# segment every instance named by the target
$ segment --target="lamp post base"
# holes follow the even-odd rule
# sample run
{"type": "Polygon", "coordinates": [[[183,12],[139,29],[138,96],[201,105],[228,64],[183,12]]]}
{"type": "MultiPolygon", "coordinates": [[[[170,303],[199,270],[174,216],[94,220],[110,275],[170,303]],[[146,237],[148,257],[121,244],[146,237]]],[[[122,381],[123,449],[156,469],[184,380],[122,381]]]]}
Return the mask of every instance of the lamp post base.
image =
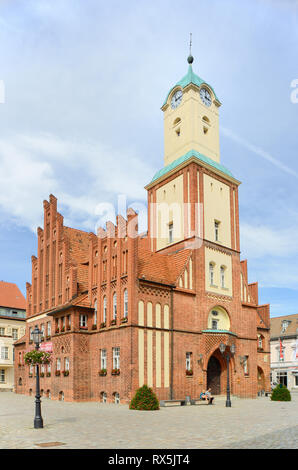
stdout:
{"type": "Polygon", "coordinates": [[[40,416],[40,418],[35,418],[34,421],[34,428],[36,429],[43,428],[43,420],[40,416]]]}

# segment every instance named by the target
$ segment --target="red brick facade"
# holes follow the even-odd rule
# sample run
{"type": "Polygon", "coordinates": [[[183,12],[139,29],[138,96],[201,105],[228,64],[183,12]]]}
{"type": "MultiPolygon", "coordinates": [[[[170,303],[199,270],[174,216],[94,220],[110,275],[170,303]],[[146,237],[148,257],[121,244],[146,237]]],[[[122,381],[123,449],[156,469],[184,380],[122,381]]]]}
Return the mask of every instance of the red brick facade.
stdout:
{"type": "Polygon", "coordinates": [[[63,218],[57,211],[57,199],[52,195],[44,204],[44,229],[38,228],[38,257],[32,256],[32,284],[27,283],[27,322],[26,335],[16,343],[15,391],[28,394],[35,390],[35,378],[29,376],[29,367],[23,364],[23,353],[31,348],[29,328],[36,325],[44,330],[45,340],[53,343],[53,358],[50,375],[46,366],[41,379],[41,389],[52,398],[73,401],[100,401],[105,393],[108,403],[115,400],[115,394],[119,394],[120,402],[129,402],[140,384],[140,373],[144,383],[151,383],[159,399],[197,397],[208,385],[208,366],[211,356],[214,364],[218,364],[218,393],[226,393],[227,362],[218,349],[220,342],[236,345],[236,354],[231,360],[230,375],[231,393],[241,397],[256,397],[259,390],[270,390],[269,305],[258,306],[258,284],[247,284],[247,261],[240,262],[238,196],[237,185],[197,162],[191,161],[172,175],[148,187],[148,234],[134,236],[138,221],[136,213],[129,208],[126,219],[118,215],[116,226],[109,222],[106,231],[100,228],[97,235],[63,226],[63,218]],[[191,203],[190,224],[194,231],[195,203],[199,201],[204,206],[203,173],[208,174],[230,186],[232,235],[230,248],[205,240],[202,235],[202,247],[192,247],[187,239],[157,252],[154,238],[151,250],[150,216],[151,212],[150,201],[155,201],[157,188],[180,174],[188,175],[190,201],[185,190],[185,202],[191,203]],[[233,296],[218,295],[207,291],[205,285],[205,246],[232,256],[233,296]],[[230,331],[208,330],[207,324],[210,311],[216,306],[224,309],[230,320],[230,331]],[[114,373],[113,348],[120,348],[120,370],[114,373]],[[106,375],[101,374],[101,349],[106,351],[106,375]],[[186,373],[186,353],[190,355],[192,375],[186,373]],[[187,287],[183,287],[179,281],[187,268],[187,287]],[[144,322],[139,319],[139,301],[144,307],[144,322]],[[232,211],[232,194],[235,194],[236,210],[232,211]],[[188,266],[192,262],[192,283],[188,266]],[[60,360],[60,375],[57,371],[57,359],[60,360]],[[152,316],[146,314],[149,302],[152,316]],[[199,172],[199,195],[197,185],[197,172],[199,172]],[[114,319],[114,304],[115,298],[117,311],[114,319]],[[140,344],[144,344],[144,349],[140,352],[140,344]],[[70,372],[64,374],[66,367],[70,372]]]}

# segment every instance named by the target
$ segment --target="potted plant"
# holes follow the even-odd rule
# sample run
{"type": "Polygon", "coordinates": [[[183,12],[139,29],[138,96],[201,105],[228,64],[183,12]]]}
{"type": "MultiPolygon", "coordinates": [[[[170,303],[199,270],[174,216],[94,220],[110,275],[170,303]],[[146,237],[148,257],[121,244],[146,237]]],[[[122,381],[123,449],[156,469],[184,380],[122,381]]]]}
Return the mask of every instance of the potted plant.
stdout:
{"type": "Polygon", "coordinates": [[[111,326],[116,325],[116,319],[112,319],[114,320],[111,320],[110,324],[111,326]]]}
{"type": "Polygon", "coordinates": [[[111,375],[120,375],[120,369],[113,369],[111,373],[111,375]]]}
{"type": "Polygon", "coordinates": [[[69,375],[69,370],[66,370],[62,372],[65,377],[69,375]]]}
{"type": "Polygon", "coordinates": [[[193,374],[193,370],[191,369],[186,369],[186,375],[188,376],[192,376],[193,374]]]}
{"type": "Polygon", "coordinates": [[[105,328],[106,327],[106,323],[104,322],[103,321],[100,325],[100,329],[105,328]]]}
{"type": "Polygon", "coordinates": [[[65,332],[65,328],[64,325],[61,329],[61,332],[65,332]]]}
{"type": "Polygon", "coordinates": [[[127,317],[124,317],[121,319],[121,323],[125,323],[129,320],[128,319],[127,317]]]}
{"type": "Polygon", "coordinates": [[[51,360],[51,353],[50,353],[43,351],[32,350],[32,351],[26,353],[24,357],[25,361],[25,363],[29,365],[44,364],[48,364],[51,360]]]}
{"type": "Polygon", "coordinates": [[[97,328],[97,324],[93,324],[92,326],[92,330],[96,330],[97,328]]]}
{"type": "Polygon", "coordinates": [[[46,377],[51,377],[51,373],[49,372],[47,372],[46,375],[46,377]]]}
{"type": "Polygon", "coordinates": [[[55,372],[55,376],[60,376],[60,370],[56,370],[55,372]]]}
{"type": "Polygon", "coordinates": [[[102,369],[99,371],[99,375],[102,376],[106,376],[107,374],[107,369],[102,369]]]}

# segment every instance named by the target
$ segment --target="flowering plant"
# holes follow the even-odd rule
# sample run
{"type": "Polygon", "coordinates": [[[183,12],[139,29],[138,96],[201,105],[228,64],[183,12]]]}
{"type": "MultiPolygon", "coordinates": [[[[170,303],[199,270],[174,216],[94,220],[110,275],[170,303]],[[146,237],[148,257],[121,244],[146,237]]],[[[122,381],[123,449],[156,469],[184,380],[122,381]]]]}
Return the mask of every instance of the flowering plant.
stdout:
{"type": "Polygon", "coordinates": [[[193,370],[191,369],[186,369],[186,375],[191,376],[193,375],[193,370]]]}
{"type": "Polygon", "coordinates": [[[111,373],[113,375],[119,375],[120,373],[120,369],[113,369],[111,373]]]}
{"type": "Polygon", "coordinates": [[[51,353],[43,351],[32,350],[32,351],[26,353],[24,357],[25,363],[30,365],[31,363],[32,365],[39,364],[48,364],[51,360],[51,353]]]}

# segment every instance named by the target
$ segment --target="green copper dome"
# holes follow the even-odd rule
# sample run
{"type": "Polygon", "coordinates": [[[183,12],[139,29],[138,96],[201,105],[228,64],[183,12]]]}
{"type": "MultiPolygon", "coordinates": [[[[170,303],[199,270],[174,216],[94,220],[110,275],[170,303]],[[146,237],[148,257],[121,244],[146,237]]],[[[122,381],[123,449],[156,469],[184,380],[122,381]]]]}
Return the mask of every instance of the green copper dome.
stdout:
{"type": "Polygon", "coordinates": [[[189,60],[190,66],[189,64],[188,72],[180,81],[176,83],[176,85],[172,87],[167,96],[162,106],[163,107],[166,103],[170,94],[175,87],[179,86],[183,89],[191,83],[199,87],[203,84],[205,84],[212,90],[217,101],[220,103],[220,102],[213,88],[193,72],[191,63],[189,60]]]}

